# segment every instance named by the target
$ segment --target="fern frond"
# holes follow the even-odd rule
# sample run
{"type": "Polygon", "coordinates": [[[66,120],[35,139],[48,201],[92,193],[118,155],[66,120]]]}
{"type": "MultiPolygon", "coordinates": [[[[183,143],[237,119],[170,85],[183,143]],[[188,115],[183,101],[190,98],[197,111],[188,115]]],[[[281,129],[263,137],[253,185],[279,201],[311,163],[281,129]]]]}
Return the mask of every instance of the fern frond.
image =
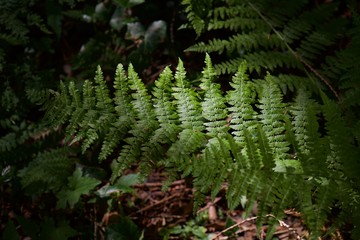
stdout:
{"type": "Polygon", "coordinates": [[[95,74],[94,81],[95,83],[94,87],[94,91],[95,95],[93,95],[93,91],[90,84],[84,86],[87,87],[83,93],[84,107],[90,107],[90,109],[86,109],[87,111],[86,116],[81,123],[82,128],[75,137],[72,142],[75,142],[81,139],[83,140],[82,149],[83,154],[100,136],[108,131],[110,125],[114,120],[114,111],[112,105],[112,100],[110,97],[110,93],[103,76],[103,74],[100,66],[98,66],[95,74]],[[91,104],[95,101],[95,108],[91,104]]]}
{"type": "Polygon", "coordinates": [[[200,148],[204,145],[206,141],[205,134],[201,132],[191,129],[185,129],[178,134],[178,140],[170,147],[166,154],[167,154],[168,158],[165,164],[165,166],[174,168],[175,166],[176,171],[180,170],[183,177],[188,176],[193,170],[192,156],[199,152],[200,148]]]}
{"type": "Polygon", "coordinates": [[[189,20],[193,28],[197,34],[199,36],[205,27],[205,22],[198,14],[194,9],[196,8],[196,4],[197,5],[201,6],[201,3],[195,3],[195,7],[192,0],[182,0],[181,4],[185,6],[186,6],[184,11],[187,13],[188,20],[189,20]]]}
{"type": "Polygon", "coordinates": [[[279,67],[284,67],[296,69],[301,69],[303,68],[302,64],[298,61],[292,53],[288,52],[279,52],[273,51],[269,52],[259,51],[260,52],[255,52],[244,56],[244,59],[246,59],[248,63],[249,69],[250,71],[254,70],[261,74],[261,69],[266,69],[273,70],[279,67]]]}
{"type": "Polygon", "coordinates": [[[231,107],[229,108],[230,114],[230,128],[234,130],[232,133],[235,137],[236,141],[240,143],[244,143],[244,135],[243,130],[247,129],[251,134],[255,128],[257,120],[257,114],[251,105],[255,103],[255,93],[254,88],[251,83],[247,74],[246,75],[247,66],[247,62],[243,62],[238,66],[238,71],[232,79],[232,81],[230,84],[234,90],[228,91],[227,96],[227,100],[231,107]]]}
{"type": "Polygon", "coordinates": [[[309,95],[304,89],[300,89],[294,105],[293,105],[291,110],[290,110],[294,117],[293,121],[292,121],[294,128],[295,135],[298,146],[297,152],[301,152],[302,154],[309,155],[310,151],[315,147],[310,145],[318,143],[320,136],[318,132],[319,128],[318,120],[316,117],[319,111],[319,106],[317,106],[315,102],[309,99],[309,95]]]}
{"type": "Polygon", "coordinates": [[[21,179],[22,184],[24,188],[30,188],[34,191],[56,191],[60,189],[66,182],[68,176],[70,176],[74,168],[75,161],[71,156],[72,152],[70,148],[66,147],[52,150],[47,152],[39,153],[31,163],[26,167],[19,171],[19,176],[21,179]]]}
{"type": "Polygon", "coordinates": [[[201,114],[201,108],[200,104],[197,99],[197,97],[193,89],[189,88],[189,83],[186,77],[186,73],[182,62],[179,58],[179,61],[176,72],[175,77],[175,87],[173,87],[173,95],[176,100],[175,103],[177,107],[177,110],[179,117],[181,127],[185,129],[192,129],[196,131],[201,131],[204,129],[201,114]]]}
{"type": "MultiPolygon", "coordinates": [[[[122,64],[119,64],[116,69],[115,77],[114,82],[115,95],[114,100],[116,106],[115,109],[119,118],[129,118],[129,120],[133,117],[133,108],[131,105],[131,98],[129,85],[129,81],[125,74],[124,68],[122,64]]],[[[124,121],[123,121],[125,123],[129,121],[124,121]]]]}
{"type": "MultiPolygon", "coordinates": [[[[86,110],[84,109],[78,89],[77,90],[74,82],[70,82],[69,85],[69,93],[71,97],[72,100],[71,109],[73,109],[70,120],[69,119],[69,124],[67,127],[67,133],[65,133],[69,136],[73,136],[76,132],[78,130],[78,126],[83,120],[86,110]]],[[[84,88],[88,88],[88,82],[84,84],[84,88]]]]}
{"type": "Polygon", "coordinates": [[[60,92],[53,92],[54,96],[54,101],[50,104],[49,104],[45,115],[45,119],[47,119],[46,123],[51,125],[52,127],[56,127],[62,124],[66,121],[67,121],[67,116],[71,114],[72,113],[71,106],[71,102],[69,94],[67,88],[64,83],[60,80],[59,91],[60,92]]]}
{"type": "Polygon", "coordinates": [[[166,150],[163,146],[167,144],[171,144],[177,140],[177,136],[181,129],[178,125],[179,121],[175,106],[171,103],[173,100],[171,84],[172,84],[173,76],[169,67],[166,67],[159,77],[155,82],[155,87],[153,92],[154,100],[154,105],[156,116],[159,122],[160,128],[156,129],[154,133],[150,138],[142,147],[142,155],[141,160],[146,164],[150,162],[154,163],[157,159],[164,159],[166,150]]]}
{"type": "Polygon", "coordinates": [[[96,107],[99,113],[97,123],[95,127],[93,127],[97,130],[104,131],[106,132],[107,129],[103,129],[104,126],[109,126],[108,122],[112,123],[114,118],[112,104],[112,100],[110,97],[110,93],[103,76],[102,70],[101,69],[99,65],[95,74],[95,78],[94,79],[96,84],[95,87],[96,107]]]}
{"type": "Polygon", "coordinates": [[[118,64],[115,75],[114,82],[114,90],[115,88],[114,98],[116,117],[115,121],[110,128],[108,132],[105,136],[101,150],[99,154],[99,160],[101,161],[106,159],[113,151],[123,137],[131,127],[134,122],[134,118],[135,114],[131,102],[129,83],[128,79],[126,75],[122,64],[118,64]]]}
{"type": "Polygon", "coordinates": [[[196,191],[194,196],[195,200],[194,205],[199,206],[202,202],[199,201],[203,195],[207,194],[211,189],[211,198],[214,199],[221,189],[231,170],[232,157],[230,154],[228,143],[220,138],[212,138],[207,144],[205,148],[201,157],[193,160],[194,162],[194,170],[193,174],[194,178],[194,186],[197,191],[196,191]],[[210,168],[214,170],[214,171],[209,172],[208,169],[210,168]]]}
{"type": "Polygon", "coordinates": [[[171,103],[172,99],[172,93],[173,91],[171,87],[172,82],[173,78],[170,68],[166,67],[162,73],[160,74],[159,78],[155,83],[155,87],[153,92],[155,112],[158,120],[160,124],[178,124],[178,116],[176,111],[176,107],[171,103]]]}
{"type": "Polygon", "coordinates": [[[128,132],[131,136],[125,139],[126,145],[122,146],[122,148],[118,158],[113,162],[112,169],[113,167],[112,181],[114,181],[122,172],[125,169],[131,164],[137,161],[141,154],[141,147],[144,143],[148,141],[151,136],[158,126],[158,122],[156,121],[154,108],[151,102],[151,98],[146,89],[140,78],[139,78],[132,65],[130,64],[128,68],[128,80],[130,85],[130,89],[134,91],[131,95],[132,97],[131,105],[134,110],[136,122],[128,132]]]}
{"type": "Polygon", "coordinates": [[[260,103],[259,108],[261,109],[261,113],[259,117],[263,125],[263,128],[269,141],[269,145],[273,150],[275,159],[287,159],[287,153],[289,149],[288,145],[289,145],[283,133],[285,130],[285,120],[286,114],[284,110],[286,106],[282,101],[282,95],[279,88],[273,81],[272,77],[269,74],[266,78],[266,83],[263,88],[262,95],[259,101],[260,103]]]}
{"type": "Polygon", "coordinates": [[[133,67],[132,64],[129,64],[128,71],[128,76],[131,90],[135,91],[136,92],[132,94],[133,101],[131,102],[134,110],[136,111],[136,117],[141,120],[143,121],[147,121],[149,125],[149,126],[154,123],[155,118],[155,114],[151,101],[151,99],[147,91],[147,90],[141,80],[138,76],[133,67]]]}
{"type": "MultiPolygon", "coordinates": [[[[344,17],[338,12],[351,12],[351,7],[345,10],[343,5],[337,1],[329,3],[314,4],[308,1],[287,2],[283,1],[274,4],[266,0],[261,0],[253,2],[247,1],[234,1],[230,2],[221,0],[214,4],[212,10],[201,20],[209,22],[207,28],[202,28],[202,33],[215,33],[214,38],[204,34],[206,40],[189,47],[187,51],[218,53],[226,59],[214,65],[216,72],[222,74],[231,74],[236,73],[238,67],[243,60],[247,60],[250,72],[256,71],[257,74],[262,75],[268,70],[274,71],[272,75],[286,74],[296,77],[304,77],[308,79],[307,84],[328,88],[335,97],[339,99],[338,89],[339,89],[338,79],[351,77],[350,86],[357,86],[358,80],[358,67],[353,68],[355,61],[350,59],[356,59],[354,53],[358,50],[355,46],[360,41],[356,40],[359,35],[356,30],[359,21],[355,20],[358,13],[355,9],[351,17],[344,17]],[[223,29],[228,37],[219,38],[217,33],[223,29]],[[350,39],[355,44],[344,44],[350,39]],[[352,29],[353,33],[346,31],[352,29]]],[[[348,99],[352,98],[351,102],[357,102],[358,91],[354,88],[344,86],[348,93],[348,99]]],[[[188,9],[188,14],[192,14],[192,10],[188,9]]]]}
{"type": "Polygon", "coordinates": [[[354,184],[360,183],[360,179],[357,171],[357,167],[360,167],[358,160],[358,156],[360,156],[360,152],[358,148],[353,144],[354,136],[350,127],[345,124],[346,121],[343,119],[341,111],[338,105],[333,101],[329,99],[324,95],[322,97],[324,102],[323,109],[323,113],[327,121],[325,125],[329,138],[331,153],[328,159],[330,166],[341,171],[344,171],[344,175],[347,178],[352,179],[354,184]]]}
{"type": "Polygon", "coordinates": [[[77,98],[77,100],[70,100],[75,102],[71,104],[72,108],[71,116],[69,120],[69,124],[66,129],[67,138],[64,139],[67,141],[71,140],[70,144],[80,140],[86,139],[86,133],[94,126],[97,119],[96,103],[96,99],[94,89],[94,87],[90,81],[86,80],[84,83],[82,91],[82,99],[77,92],[78,90],[74,84],[69,84],[69,92],[73,92],[71,93],[72,98],[77,98]]]}
{"type": "Polygon", "coordinates": [[[206,126],[207,134],[210,136],[214,137],[219,134],[223,134],[227,132],[228,128],[226,120],[227,114],[227,109],[225,103],[225,99],[222,95],[219,84],[214,83],[214,78],[216,75],[209,55],[206,53],[205,63],[205,67],[202,73],[201,83],[200,85],[201,89],[205,91],[204,99],[201,104],[202,106],[202,116],[208,121],[203,124],[206,126]]]}
{"type": "MultiPolygon", "coordinates": [[[[308,188],[306,192],[302,197],[302,203],[301,203],[305,220],[309,228],[312,229],[311,235],[311,239],[318,239],[318,237],[322,235],[322,229],[327,220],[327,215],[330,211],[330,207],[334,199],[333,189],[335,189],[335,185],[329,181],[325,181],[321,183],[318,183],[318,187],[314,191],[316,192],[311,196],[308,188]]],[[[305,185],[302,189],[306,189],[305,185]]]]}

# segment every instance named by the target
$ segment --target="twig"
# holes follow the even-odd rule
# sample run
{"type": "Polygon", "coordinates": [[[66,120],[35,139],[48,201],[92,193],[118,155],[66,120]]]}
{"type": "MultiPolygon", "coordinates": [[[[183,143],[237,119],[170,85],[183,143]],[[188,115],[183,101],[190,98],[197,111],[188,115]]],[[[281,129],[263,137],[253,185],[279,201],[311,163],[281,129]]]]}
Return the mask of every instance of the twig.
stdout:
{"type": "MultiPolygon", "coordinates": [[[[175,197],[177,197],[181,194],[178,193],[176,193],[159,201],[151,205],[145,207],[141,209],[140,209],[134,213],[134,214],[142,212],[147,211],[149,209],[153,208],[155,206],[162,204],[162,203],[167,201],[175,197]]],[[[132,215],[133,215],[133,214],[129,214],[132,215]]]]}
{"type": "MultiPolygon", "coordinates": [[[[211,239],[212,240],[214,240],[221,236],[224,233],[247,222],[255,220],[259,217],[257,216],[256,216],[244,220],[229,227],[223,230],[211,239]]],[[[278,219],[273,215],[271,214],[267,214],[266,217],[270,217],[276,219],[279,223],[279,225],[287,228],[289,232],[292,231],[296,233],[296,235],[297,235],[296,231],[283,221],[278,219]]]]}
{"type": "Polygon", "coordinates": [[[210,239],[213,240],[214,240],[221,236],[222,234],[230,230],[247,222],[252,221],[257,219],[259,217],[253,217],[246,219],[229,227],[223,230],[214,237],[210,239]]]}
{"type": "MultiPolygon", "coordinates": [[[[137,184],[136,184],[132,186],[138,188],[149,187],[162,187],[163,185],[163,183],[161,182],[147,182],[149,183],[137,184]]],[[[178,181],[174,181],[170,186],[172,186],[181,185],[185,183],[185,180],[176,180],[178,181]]]]}
{"type": "Polygon", "coordinates": [[[214,201],[210,202],[204,207],[198,210],[197,211],[196,213],[198,214],[203,211],[207,209],[211,206],[215,204],[220,200],[222,199],[220,197],[216,197],[214,201]]]}

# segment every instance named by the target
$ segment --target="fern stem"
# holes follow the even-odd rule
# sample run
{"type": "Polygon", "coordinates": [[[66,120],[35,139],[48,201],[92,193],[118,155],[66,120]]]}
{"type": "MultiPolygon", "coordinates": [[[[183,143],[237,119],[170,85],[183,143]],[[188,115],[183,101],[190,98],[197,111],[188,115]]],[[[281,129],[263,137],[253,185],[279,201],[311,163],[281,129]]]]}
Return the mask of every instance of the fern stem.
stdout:
{"type": "Polygon", "coordinates": [[[262,13],[249,1],[247,2],[270,27],[279,38],[279,39],[283,40],[285,45],[288,49],[295,57],[297,59],[319,78],[330,90],[335,96],[338,101],[340,100],[340,97],[336,91],[330,83],[329,80],[322,75],[315,69],[304,59],[294,50],[291,48],[279,31],[277,31],[274,27],[262,13]]]}

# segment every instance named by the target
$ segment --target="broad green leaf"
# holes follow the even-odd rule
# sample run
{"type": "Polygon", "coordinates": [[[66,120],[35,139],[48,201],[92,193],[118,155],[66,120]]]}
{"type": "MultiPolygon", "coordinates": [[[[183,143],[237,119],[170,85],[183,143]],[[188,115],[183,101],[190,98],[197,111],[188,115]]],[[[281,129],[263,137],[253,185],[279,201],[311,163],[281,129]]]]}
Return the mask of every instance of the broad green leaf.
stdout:
{"type": "Polygon", "coordinates": [[[95,187],[100,183],[100,181],[92,178],[87,177],[83,177],[80,169],[76,169],[73,175],[74,176],[68,177],[69,181],[68,186],[64,188],[57,194],[57,198],[59,199],[57,204],[57,208],[64,208],[69,204],[72,209],[74,206],[79,200],[82,194],[88,194],[95,187]]]}

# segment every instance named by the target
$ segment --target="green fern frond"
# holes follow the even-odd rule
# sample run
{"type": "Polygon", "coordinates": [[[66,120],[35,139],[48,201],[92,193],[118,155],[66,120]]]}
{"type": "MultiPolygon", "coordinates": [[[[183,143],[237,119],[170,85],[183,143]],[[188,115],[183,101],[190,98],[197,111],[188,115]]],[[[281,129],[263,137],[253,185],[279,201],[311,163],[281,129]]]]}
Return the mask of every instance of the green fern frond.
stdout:
{"type": "MultiPolygon", "coordinates": [[[[119,118],[127,118],[131,119],[133,116],[133,108],[130,103],[132,99],[131,98],[128,78],[126,77],[124,68],[122,64],[119,64],[116,69],[115,77],[114,82],[115,95],[114,100],[116,106],[115,109],[119,118]]],[[[129,121],[123,121],[125,123],[129,121]]]]}
{"type": "Polygon", "coordinates": [[[247,68],[247,62],[243,62],[238,66],[238,71],[232,79],[231,86],[234,90],[228,91],[227,96],[227,100],[231,107],[229,108],[230,114],[230,128],[234,130],[232,133],[237,141],[242,144],[244,141],[244,134],[243,130],[246,129],[252,133],[256,126],[257,120],[257,114],[251,105],[255,103],[255,96],[256,94],[253,86],[249,79],[248,75],[246,74],[247,68]]]}
{"type": "Polygon", "coordinates": [[[128,79],[126,75],[122,64],[118,64],[115,75],[114,82],[114,87],[115,91],[114,95],[115,111],[116,118],[114,124],[113,122],[108,132],[105,136],[99,155],[99,160],[101,161],[106,159],[114,150],[124,136],[134,123],[134,118],[135,114],[131,102],[129,83],[128,79]]]}
{"type": "Polygon", "coordinates": [[[261,74],[261,69],[265,69],[274,70],[279,67],[286,67],[296,69],[302,69],[303,67],[301,63],[296,59],[292,53],[288,52],[279,52],[273,51],[269,52],[259,51],[260,52],[255,52],[244,56],[244,59],[246,59],[248,63],[249,69],[250,71],[254,70],[261,74]]]}
{"type": "MultiPolygon", "coordinates": [[[[315,193],[311,197],[308,190],[302,197],[302,203],[301,203],[305,220],[309,228],[312,229],[310,239],[318,239],[322,234],[323,227],[326,222],[327,218],[327,214],[330,210],[329,206],[331,206],[334,199],[333,189],[335,189],[335,182],[325,181],[318,184],[318,188],[315,189],[315,193]]],[[[306,189],[305,185],[302,189],[306,189]]]]}
{"type": "Polygon", "coordinates": [[[132,64],[129,64],[128,71],[128,76],[131,90],[132,90],[136,92],[132,94],[133,101],[131,102],[134,110],[136,113],[137,118],[143,121],[147,121],[150,127],[154,122],[155,120],[155,114],[151,100],[150,96],[147,91],[147,90],[141,80],[138,76],[133,67],[132,64]]]}
{"type": "Polygon", "coordinates": [[[68,175],[69,177],[74,169],[75,159],[71,157],[72,153],[71,149],[67,147],[64,148],[61,148],[52,150],[47,152],[39,153],[31,163],[26,167],[19,171],[19,176],[21,179],[22,184],[24,188],[31,188],[31,191],[48,191],[52,190],[57,191],[66,183],[68,175]]]}
{"type": "Polygon", "coordinates": [[[56,127],[64,123],[67,119],[68,115],[70,115],[72,111],[71,112],[70,105],[71,107],[71,102],[67,88],[64,83],[60,80],[59,91],[60,92],[53,92],[54,96],[54,100],[51,105],[50,103],[48,106],[47,111],[44,118],[48,120],[47,121],[46,123],[51,124],[52,127],[56,127]]]}
{"type": "Polygon", "coordinates": [[[148,141],[152,134],[158,126],[155,116],[155,112],[152,104],[150,96],[147,91],[144,85],[133,68],[133,67],[130,63],[128,70],[128,80],[130,85],[130,89],[134,91],[132,94],[132,99],[131,103],[134,110],[136,122],[128,132],[131,136],[125,139],[126,145],[122,146],[122,148],[118,158],[113,162],[112,169],[113,167],[112,181],[114,181],[122,172],[125,169],[131,164],[137,161],[141,154],[141,147],[144,143],[148,141]]]}
{"type": "MultiPolygon", "coordinates": [[[[275,77],[282,74],[287,74],[293,79],[297,77],[308,79],[303,82],[311,87],[315,86],[329,89],[335,98],[340,99],[339,91],[341,85],[338,80],[343,78],[342,83],[347,82],[349,87],[343,86],[347,93],[342,96],[344,100],[351,104],[357,101],[359,95],[358,86],[359,66],[355,67],[357,61],[354,54],[358,49],[358,31],[357,10],[351,9],[351,4],[347,5],[348,9],[337,1],[329,3],[325,2],[317,5],[307,0],[303,1],[289,2],[284,1],[274,4],[266,0],[260,0],[255,2],[245,1],[218,1],[202,20],[209,22],[207,28],[202,28],[202,35],[207,39],[189,47],[186,51],[217,53],[224,57],[223,60],[214,65],[217,73],[224,74],[231,74],[236,73],[238,67],[244,59],[248,62],[250,73],[254,71],[260,76],[270,69],[275,77]],[[219,38],[217,34],[219,30],[226,32],[228,37],[219,38]],[[354,12],[350,17],[344,17],[340,12],[354,12]],[[207,37],[206,33],[215,33],[214,37],[207,37]],[[351,44],[346,44],[349,40],[351,44]]],[[[278,78],[283,86],[287,85],[287,78],[278,78]]],[[[189,8],[187,14],[193,14],[189,8]]]]}
{"type": "MultiPolygon", "coordinates": [[[[83,121],[84,116],[86,111],[83,106],[80,95],[78,89],[77,90],[74,82],[70,82],[69,85],[69,93],[71,97],[72,101],[72,105],[71,109],[73,109],[70,120],[69,119],[69,124],[67,127],[67,133],[65,133],[69,136],[73,136],[78,129],[78,124],[83,121]]],[[[88,88],[88,82],[84,84],[84,88],[88,88]]]]}
{"type": "Polygon", "coordinates": [[[175,87],[173,87],[173,95],[176,100],[175,103],[176,105],[181,127],[185,129],[192,129],[196,131],[201,131],[204,129],[201,114],[201,106],[193,89],[189,88],[189,83],[186,77],[186,73],[182,62],[179,58],[179,61],[176,72],[175,77],[175,87]]]}
{"type": "Polygon", "coordinates": [[[150,162],[155,163],[155,160],[164,159],[166,150],[163,146],[167,144],[171,144],[177,140],[177,136],[181,129],[178,125],[179,121],[175,106],[171,102],[174,100],[172,95],[173,91],[171,87],[173,78],[173,76],[169,67],[166,67],[162,73],[160,74],[159,78],[155,83],[155,87],[153,93],[154,99],[154,105],[156,116],[159,122],[160,128],[156,129],[154,133],[150,138],[142,147],[142,162],[148,163],[150,162]]]}
{"type": "Polygon", "coordinates": [[[274,156],[269,144],[269,141],[264,130],[261,126],[262,125],[258,125],[256,131],[257,129],[257,141],[258,145],[257,145],[259,152],[261,160],[260,159],[263,171],[271,172],[276,166],[275,165],[274,156]]]}
{"type": "Polygon", "coordinates": [[[275,159],[287,159],[287,153],[289,150],[288,143],[283,132],[285,132],[285,122],[286,112],[284,112],[286,105],[282,101],[282,95],[277,85],[273,81],[273,79],[269,74],[266,78],[266,83],[262,91],[262,95],[259,101],[260,103],[259,107],[262,113],[259,116],[263,125],[263,129],[269,141],[269,145],[273,150],[275,159]]]}
{"type": "Polygon", "coordinates": [[[316,84],[312,78],[305,77],[293,75],[294,74],[280,74],[277,76],[273,76],[273,79],[280,88],[284,95],[285,95],[290,92],[296,92],[296,90],[301,89],[305,89],[311,92],[315,92],[316,94],[319,90],[319,88],[316,84]]]}
{"type": "Polygon", "coordinates": [[[170,147],[166,154],[167,154],[168,158],[165,164],[165,166],[174,168],[175,166],[176,171],[180,170],[183,177],[188,176],[193,170],[192,156],[199,152],[200,148],[204,145],[206,141],[205,134],[201,132],[191,129],[185,129],[178,134],[178,140],[170,147]]]}
{"type": "MultiPolygon", "coordinates": [[[[96,102],[95,92],[94,90],[95,88],[90,81],[86,80],[84,83],[82,91],[82,98],[78,95],[78,90],[74,84],[69,84],[69,90],[71,97],[72,95],[71,101],[72,101],[69,122],[70,124],[66,127],[67,136],[66,141],[73,140],[69,143],[72,144],[77,141],[85,139],[86,141],[86,134],[90,131],[95,132],[90,128],[95,126],[94,122],[95,123],[97,119],[96,102]],[[77,100],[73,99],[77,97],[77,100]]],[[[86,149],[82,150],[85,151],[86,149]]]]}
{"type": "Polygon", "coordinates": [[[160,74],[159,78],[155,83],[155,87],[153,92],[155,112],[158,120],[160,124],[178,124],[178,116],[176,111],[176,107],[171,103],[172,99],[172,93],[173,91],[171,87],[173,78],[173,76],[169,67],[166,67],[162,73],[160,74]]]}
{"type": "Polygon", "coordinates": [[[113,122],[114,116],[112,104],[112,100],[110,97],[110,93],[103,76],[102,70],[101,69],[99,65],[95,74],[95,78],[94,79],[96,84],[95,87],[96,107],[99,114],[98,113],[98,118],[93,128],[97,131],[101,132],[105,132],[108,130],[103,128],[105,125],[105,127],[109,125],[108,123],[109,123],[113,122]]]}
{"type": "MultiPolygon", "coordinates": [[[[223,186],[223,184],[227,178],[231,168],[232,158],[229,150],[228,143],[220,138],[212,138],[208,143],[203,151],[202,157],[194,160],[194,170],[193,174],[194,178],[194,186],[197,190],[194,194],[200,194],[199,198],[195,196],[195,199],[201,199],[200,195],[207,194],[210,190],[213,201],[223,186]],[[210,172],[206,170],[210,168],[215,170],[210,172]]],[[[199,205],[202,203],[195,201],[194,205],[199,205]]]]}
{"type": "Polygon", "coordinates": [[[214,83],[214,78],[216,75],[209,55],[206,53],[205,63],[205,67],[202,73],[203,75],[201,79],[200,87],[205,93],[204,98],[201,104],[202,108],[202,116],[208,121],[203,124],[206,126],[207,134],[210,136],[214,137],[219,134],[223,134],[227,132],[228,128],[226,120],[227,114],[227,109],[225,103],[225,99],[222,95],[219,84],[214,83]]]}
{"type": "Polygon", "coordinates": [[[109,90],[104,79],[102,71],[100,66],[98,66],[95,75],[94,80],[95,84],[93,88],[94,88],[94,96],[92,88],[90,84],[85,84],[86,89],[83,93],[83,99],[85,107],[89,107],[87,110],[86,116],[81,123],[82,128],[73,140],[72,143],[77,141],[81,138],[83,140],[82,149],[83,154],[100,136],[108,131],[110,123],[114,122],[114,112],[109,90]],[[95,101],[95,107],[90,105],[95,101]]]}
{"type": "Polygon", "coordinates": [[[360,153],[358,148],[354,144],[354,136],[352,132],[352,128],[346,125],[339,107],[335,102],[329,99],[323,94],[323,99],[324,103],[323,108],[323,113],[327,121],[325,125],[329,139],[331,153],[328,160],[330,165],[334,168],[344,172],[344,176],[347,178],[352,179],[354,184],[360,183],[360,178],[357,172],[357,170],[360,165],[357,158],[360,153]]]}
{"type": "Polygon", "coordinates": [[[195,3],[191,0],[184,0],[180,3],[185,6],[186,6],[184,10],[187,14],[188,20],[189,20],[193,28],[196,32],[199,36],[205,27],[205,21],[199,15],[199,11],[194,10],[203,7],[204,9],[204,1],[195,3]]]}
{"type": "Polygon", "coordinates": [[[315,102],[309,99],[309,94],[302,89],[300,89],[296,98],[295,103],[292,107],[291,112],[294,116],[293,123],[296,141],[299,146],[298,152],[300,152],[303,154],[308,155],[312,147],[308,144],[313,144],[319,141],[320,135],[318,132],[319,126],[316,115],[319,111],[319,106],[317,106],[315,102]]]}
{"type": "Polygon", "coordinates": [[[108,111],[110,110],[109,108],[111,105],[112,101],[109,96],[109,91],[104,80],[103,73],[100,66],[98,66],[95,74],[95,78],[94,79],[96,84],[97,84],[95,88],[96,103],[96,107],[100,110],[104,111],[108,111]]]}

